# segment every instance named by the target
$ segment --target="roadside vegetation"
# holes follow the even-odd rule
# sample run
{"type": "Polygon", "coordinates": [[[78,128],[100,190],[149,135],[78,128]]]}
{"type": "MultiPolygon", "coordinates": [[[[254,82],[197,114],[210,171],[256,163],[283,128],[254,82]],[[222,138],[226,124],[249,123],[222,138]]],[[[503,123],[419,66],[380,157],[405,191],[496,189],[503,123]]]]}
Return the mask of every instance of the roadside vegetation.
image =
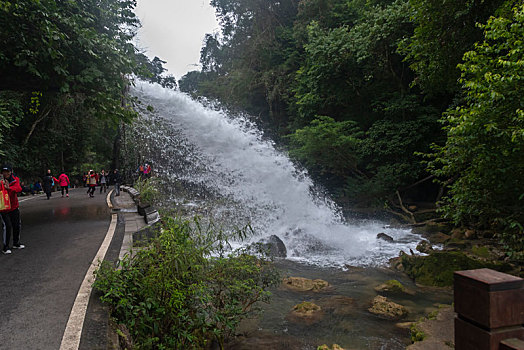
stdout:
{"type": "Polygon", "coordinates": [[[214,343],[222,348],[226,338],[231,335],[242,320],[256,315],[260,302],[268,302],[270,295],[268,288],[280,282],[279,275],[268,260],[248,254],[243,250],[232,250],[228,243],[229,239],[246,237],[247,228],[229,234],[213,225],[203,228],[197,218],[192,221],[169,217],[163,222],[161,232],[146,247],[128,255],[115,267],[108,263],[103,263],[96,273],[97,277],[94,287],[103,293],[102,300],[111,308],[111,315],[117,324],[126,326],[137,349],[203,349],[214,343]]]}

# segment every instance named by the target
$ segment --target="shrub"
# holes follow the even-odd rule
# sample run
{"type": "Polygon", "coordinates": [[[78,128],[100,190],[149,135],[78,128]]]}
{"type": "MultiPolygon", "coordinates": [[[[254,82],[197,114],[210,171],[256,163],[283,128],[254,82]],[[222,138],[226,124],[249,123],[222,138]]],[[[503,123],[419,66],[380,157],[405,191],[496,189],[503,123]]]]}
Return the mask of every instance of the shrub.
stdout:
{"type": "MultiPolygon", "coordinates": [[[[96,273],[95,288],[103,293],[101,299],[111,307],[112,316],[128,327],[139,349],[202,349],[212,338],[216,339],[221,348],[225,338],[233,332],[241,320],[258,309],[255,304],[259,301],[268,302],[270,293],[266,290],[280,279],[268,260],[246,254],[243,250],[229,250],[228,239],[233,236],[211,225],[204,231],[197,218],[192,222],[170,217],[164,224],[161,232],[148,247],[122,259],[116,268],[107,263],[102,263],[96,273]]],[[[245,235],[246,229],[235,232],[236,237],[245,235]]]]}
{"type": "Polygon", "coordinates": [[[157,184],[157,180],[154,178],[145,179],[139,178],[134,184],[136,188],[140,194],[140,201],[144,203],[151,204],[155,202],[159,198],[160,194],[157,184]]]}

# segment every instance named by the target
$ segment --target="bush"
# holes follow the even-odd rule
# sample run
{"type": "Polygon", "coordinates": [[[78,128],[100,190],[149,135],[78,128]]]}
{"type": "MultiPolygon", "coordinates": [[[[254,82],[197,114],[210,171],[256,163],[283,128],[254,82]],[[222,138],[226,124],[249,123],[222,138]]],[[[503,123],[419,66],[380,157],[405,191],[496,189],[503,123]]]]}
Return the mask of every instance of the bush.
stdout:
{"type": "MultiPolygon", "coordinates": [[[[247,254],[242,250],[229,251],[228,239],[233,236],[211,225],[204,231],[196,218],[193,222],[170,218],[164,224],[161,232],[146,249],[139,250],[134,256],[126,256],[116,268],[107,263],[102,263],[96,273],[97,277],[94,287],[103,293],[101,299],[111,307],[112,316],[128,327],[139,349],[202,349],[213,339],[217,340],[221,348],[225,338],[233,332],[241,320],[256,310],[255,304],[259,301],[268,302],[270,294],[266,289],[279,280],[279,276],[266,260],[247,254]]],[[[241,237],[245,235],[245,229],[233,234],[241,237]]]]}
{"type": "Polygon", "coordinates": [[[135,188],[139,191],[140,195],[140,201],[143,203],[152,204],[158,199],[160,195],[160,191],[159,191],[157,186],[156,179],[152,178],[146,179],[139,178],[135,183],[135,188]]]}

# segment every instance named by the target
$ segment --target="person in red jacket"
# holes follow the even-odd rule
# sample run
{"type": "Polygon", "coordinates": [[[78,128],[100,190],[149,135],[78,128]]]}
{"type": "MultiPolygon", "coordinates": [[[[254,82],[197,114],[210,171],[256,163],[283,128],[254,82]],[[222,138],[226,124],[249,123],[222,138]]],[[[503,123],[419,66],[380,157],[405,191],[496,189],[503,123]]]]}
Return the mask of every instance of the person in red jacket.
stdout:
{"type": "Polygon", "coordinates": [[[19,206],[17,194],[22,191],[20,184],[19,178],[13,175],[12,167],[8,165],[3,165],[1,169],[2,175],[1,181],[3,181],[4,187],[8,192],[11,206],[10,209],[7,209],[0,211],[3,223],[3,254],[11,254],[9,247],[12,230],[13,242],[13,249],[22,249],[26,247],[20,243],[20,230],[21,226],[19,206]]]}
{"type": "Polygon", "coordinates": [[[65,173],[63,173],[58,177],[58,182],[60,187],[61,185],[61,194],[63,198],[64,196],[64,189],[67,197],[69,197],[68,190],[70,183],[70,181],[68,177],[65,173]]]}
{"type": "Polygon", "coordinates": [[[97,183],[98,179],[98,177],[96,173],[92,170],[90,170],[88,174],[88,187],[89,185],[88,193],[91,198],[93,198],[97,183]]]}

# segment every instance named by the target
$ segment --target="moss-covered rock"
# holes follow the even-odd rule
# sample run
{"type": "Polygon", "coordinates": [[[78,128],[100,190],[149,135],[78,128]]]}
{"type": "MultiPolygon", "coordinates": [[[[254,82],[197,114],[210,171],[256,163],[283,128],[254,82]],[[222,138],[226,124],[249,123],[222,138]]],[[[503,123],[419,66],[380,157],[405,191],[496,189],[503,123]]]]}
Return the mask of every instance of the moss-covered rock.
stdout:
{"type": "Polygon", "coordinates": [[[374,288],[375,291],[379,293],[385,293],[398,294],[403,293],[412,294],[412,292],[407,289],[402,283],[397,280],[389,280],[384,283],[374,288]]]}
{"type": "Polygon", "coordinates": [[[401,259],[404,272],[418,283],[425,285],[438,286],[451,286],[453,283],[453,271],[483,268],[489,268],[503,272],[507,272],[512,270],[511,265],[507,264],[492,263],[478,260],[468,256],[462,252],[458,251],[435,251],[427,256],[417,256],[403,255],[401,259]]]}
{"type": "Polygon", "coordinates": [[[288,313],[287,319],[292,322],[297,323],[302,323],[308,325],[316,323],[322,320],[324,313],[321,307],[311,302],[306,302],[306,301],[299,304],[295,305],[293,309],[289,315],[288,313]]]}
{"type": "Polygon", "coordinates": [[[426,240],[423,240],[417,245],[416,250],[418,251],[425,254],[429,254],[433,249],[433,248],[430,242],[426,240]]]}
{"type": "Polygon", "coordinates": [[[384,297],[379,295],[374,298],[371,306],[368,310],[369,312],[374,314],[380,317],[388,319],[399,319],[407,315],[408,313],[407,309],[403,306],[399,304],[393,302],[384,297]]]}
{"type": "Polygon", "coordinates": [[[324,344],[318,347],[317,346],[317,350],[343,350],[345,349],[341,347],[337,344],[332,344],[334,345],[330,348],[328,345],[324,344]]]}
{"type": "Polygon", "coordinates": [[[291,277],[283,279],[283,285],[287,288],[295,291],[299,291],[306,292],[306,291],[319,292],[324,291],[330,289],[330,286],[328,282],[320,279],[313,280],[305,278],[299,277],[291,277]]]}

